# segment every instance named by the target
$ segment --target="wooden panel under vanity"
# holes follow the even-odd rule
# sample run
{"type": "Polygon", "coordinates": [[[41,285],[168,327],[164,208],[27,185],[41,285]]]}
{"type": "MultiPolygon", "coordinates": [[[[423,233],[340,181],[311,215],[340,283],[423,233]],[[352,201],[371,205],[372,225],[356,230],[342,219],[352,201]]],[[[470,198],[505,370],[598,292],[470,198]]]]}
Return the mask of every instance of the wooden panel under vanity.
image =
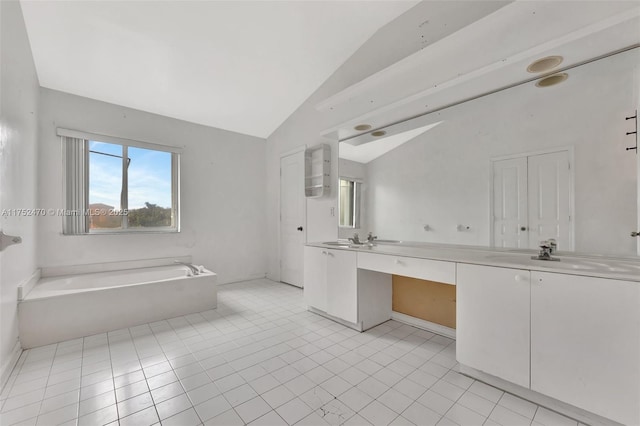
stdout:
{"type": "Polygon", "coordinates": [[[456,328],[456,286],[433,281],[424,280],[397,275],[392,275],[392,311],[404,314],[427,321],[454,329],[456,328]]]}

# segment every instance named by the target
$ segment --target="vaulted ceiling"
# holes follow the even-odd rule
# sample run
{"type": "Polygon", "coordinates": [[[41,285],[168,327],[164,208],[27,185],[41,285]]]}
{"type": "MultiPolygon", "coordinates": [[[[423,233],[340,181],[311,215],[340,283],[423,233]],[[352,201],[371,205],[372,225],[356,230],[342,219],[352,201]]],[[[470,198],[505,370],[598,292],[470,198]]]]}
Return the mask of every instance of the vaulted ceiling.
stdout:
{"type": "Polygon", "coordinates": [[[260,137],[267,137],[377,30],[415,5],[417,1],[114,1],[22,1],[23,13],[41,86],[158,114],[260,137]]]}

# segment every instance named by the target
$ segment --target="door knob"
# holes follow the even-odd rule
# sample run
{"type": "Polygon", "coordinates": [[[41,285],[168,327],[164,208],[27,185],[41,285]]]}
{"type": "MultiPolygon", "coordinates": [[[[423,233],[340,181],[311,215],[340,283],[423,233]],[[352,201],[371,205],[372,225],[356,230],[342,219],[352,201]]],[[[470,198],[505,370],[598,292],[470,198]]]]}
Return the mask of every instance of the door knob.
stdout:
{"type": "Polygon", "coordinates": [[[300,226],[296,229],[299,231],[303,231],[303,227],[301,226],[300,226]]]}
{"type": "Polygon", "coordinates": [[[630,235],[632,236],[630,237],[636,237],[640,236],[640,231],[632,231],[630,235]]]}
{"type": "Polygon", "coordinates": [[[520,229],[521,231],[525,231],[528,229],[524,226],[521,226],[520,229]]]}

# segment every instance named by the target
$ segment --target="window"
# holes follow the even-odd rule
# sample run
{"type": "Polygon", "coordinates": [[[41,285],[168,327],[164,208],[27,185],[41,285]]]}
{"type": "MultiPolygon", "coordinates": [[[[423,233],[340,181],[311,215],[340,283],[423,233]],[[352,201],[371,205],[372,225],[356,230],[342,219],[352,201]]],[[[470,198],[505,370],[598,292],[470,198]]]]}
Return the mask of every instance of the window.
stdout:
{"type": "Polygon", "coordinates": [[[347,228],[360,228],[360,209],[361,187],[361,182],[348,178],[340,178],[339,199],[339,226],[347,228]]]}
{"type": "Polygon", "coordinates": [[[59,134],[73,133],[64,137],[66,180],[64,233],[73,235],[86,234],[137,232],[177,232],[179,228],[178,178],[180,154],[176,148],[89,134],[77,136],[79,132],[58,130],[59,134]]]}

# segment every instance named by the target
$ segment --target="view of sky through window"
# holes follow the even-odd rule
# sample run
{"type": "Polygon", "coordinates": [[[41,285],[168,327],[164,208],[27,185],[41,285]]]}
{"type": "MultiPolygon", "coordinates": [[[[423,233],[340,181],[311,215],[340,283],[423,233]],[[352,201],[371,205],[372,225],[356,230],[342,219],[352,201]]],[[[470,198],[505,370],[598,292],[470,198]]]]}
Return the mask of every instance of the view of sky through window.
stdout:
{"type": "MultiPolygon", "coordinates": [[[[128,147],[128,156],[130,160],[128,170],[128,206],[130,210],[145,207],[147,202],[161,207],[168,208],[172,207],[171,153],[134,147],[128,147]]],[[[89,141],[90,152],[89,182],[89,204],[101,203],[119,210],[122,184],[122,154],[123,150],[121,145],[107,143],[95,141],[89,141]]]]}

